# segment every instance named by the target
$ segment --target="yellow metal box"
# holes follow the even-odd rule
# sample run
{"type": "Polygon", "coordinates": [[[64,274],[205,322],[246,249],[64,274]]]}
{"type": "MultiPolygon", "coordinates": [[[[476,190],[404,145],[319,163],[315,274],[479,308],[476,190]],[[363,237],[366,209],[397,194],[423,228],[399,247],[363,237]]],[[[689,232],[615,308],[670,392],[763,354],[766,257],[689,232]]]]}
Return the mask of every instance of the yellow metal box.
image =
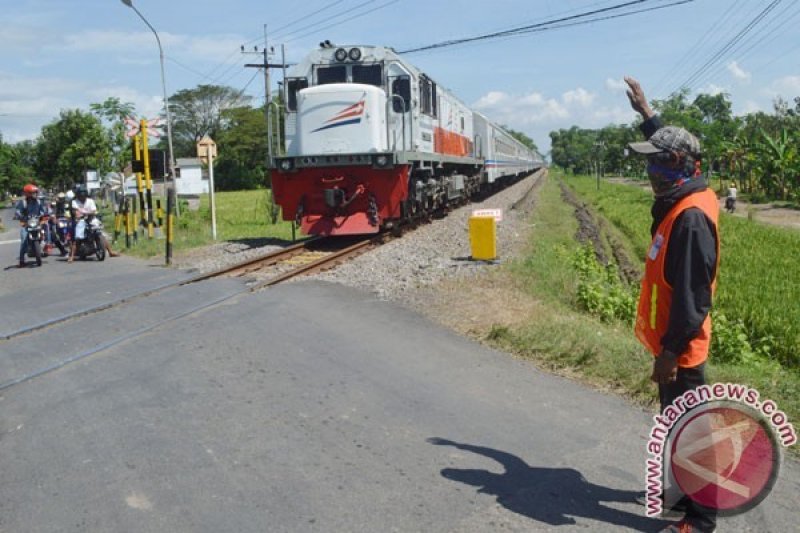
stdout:
{"type": "Polygon", "coordinates": [[[496,233],[496,221],[494,217],[482,216],[473,216],[469,218],[469,229],[471,248],[471,255],[473,260],[493,260],[497,258],[496,233]]]}

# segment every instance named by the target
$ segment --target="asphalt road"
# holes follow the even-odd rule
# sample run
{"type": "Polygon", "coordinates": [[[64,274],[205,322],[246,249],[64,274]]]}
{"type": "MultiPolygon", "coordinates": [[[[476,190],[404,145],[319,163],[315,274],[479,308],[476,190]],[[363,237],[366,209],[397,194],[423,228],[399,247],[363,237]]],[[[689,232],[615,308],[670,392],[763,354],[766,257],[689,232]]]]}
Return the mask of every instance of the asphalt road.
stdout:
{"type": "Polygon", "coordinates": [[[44,258],[42,267],[34,267],[32,258],[28,258],[29,267],[18,269],[19,233],[16,221],[11,220],[13,210],[1,210],[0,215],[7,230],[0,234],[0,308],[7,311],[0,314],[0,340],[25,328],[37,325],[85,310],[112,303],[148,290],[190,277],[189,273],[161,267],[157,261],[148,263],[129,257],[108,258],[102,263],[93,258],[68,264],[55,249],[55,255],[44,258]]]}
{"type": "MultiPolygon", "coordinates": [[[[646,518],[632,497],[644,486],[645,437],[649,429],[649,415],[618,398],[536,370],[531,364],[472,343],[403,308],[341,286],[315,282],[292,283],[254,294],[244,293],[241,281],[215,280],[159,292],[152,297],[0,342],[0,386],[81,355],[78,361],[0,390],[0,531],[226,532],[301,531],[580,531],[657,530],[662,523],[646,518]],[[198,306],[221,302],[191,314],[198,306]]],[[[722,531],[795,531],[800,480],[798,465],[788,461],[771,497],[751,513],[722,522],[722,531]]],[[[187,275],[112,259],[97,270],[80,269],[61,297],[91,300],[94,279],[132,270],[144,279],[187,275]]],[[[18,276],[15,283],[3,282],[2,305],[27,298],[42,302],[55,282],[22,284],[36,276],[67,272],[68,265],[1,273],[18,276]]]]}

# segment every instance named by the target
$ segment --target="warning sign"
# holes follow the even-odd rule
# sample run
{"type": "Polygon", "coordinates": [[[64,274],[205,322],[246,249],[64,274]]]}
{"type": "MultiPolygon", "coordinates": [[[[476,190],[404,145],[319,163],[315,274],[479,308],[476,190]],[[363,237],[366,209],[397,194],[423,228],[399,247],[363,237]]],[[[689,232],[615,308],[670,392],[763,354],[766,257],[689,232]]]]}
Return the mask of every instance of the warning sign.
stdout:
{"type": "Polygon", "coordinates": [[[498,223],[502,221],[502,209],[476,209],[478,210],[473,210],[472,215],[474,217],[491,217],[495,219],[498,223]]]}

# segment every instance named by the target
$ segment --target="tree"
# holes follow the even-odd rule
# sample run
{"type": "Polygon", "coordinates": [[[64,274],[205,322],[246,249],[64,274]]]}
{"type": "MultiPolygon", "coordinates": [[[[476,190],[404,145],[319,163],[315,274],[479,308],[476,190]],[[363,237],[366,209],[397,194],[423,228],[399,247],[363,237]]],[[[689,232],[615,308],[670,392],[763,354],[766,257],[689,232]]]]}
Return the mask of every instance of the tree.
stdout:
{"type": "Polygon", "coordinates": [[[104,102],[90,104],[91,111],[99,118],[107,122],[106,133],[112,153],[110,167],[117,172],[122,172],[131,159],[131,151],[129,150],[130,140],[125,133],[124,118],[134,115],[135,109],[134,104],[129,102],[123,103],[116,97],[109,97],[104,102]]]}
{"type": "Polygon", "coordinates": [[[252,99],[231,87],[214,85],[200,85],[196,88],[181,90],[169,98],[169,103],[172,116],[172,126],[175,157],[194,157],[196,153],[196,144],[203,136],[208,135],[215,139],[224,125],[223,112],[228,109],[245,105],[252,99]]]}
{"type": "Polygon", "coordinates": [[[513,137],[529,148],[537,152],[539,151],[537,146],[534,140],[524,133],[515,130],[505,125],[501,125],[502,130],[503,129],[513,137]]]}
{"type": "Polygon", "coordinates": [[[773,137],[761,130],[762,143],[759,146],[759,151],[762,153],[765,165],[769,171],[769,175],[772,179],[766,186],[772,193],[782,199],[786,199],[788,191],[787,186],[787,173],[791,172],[791,168],[797,155],[797,152],[788,130],[783,129],[780,135],[773,137]]]}
{"type": "Polygon", "coordinates": [[[220,156],[215,165],[215,181],[218,189],[226,190],[250,189],[264,186],[266,182],[267,127],[262,110],[246,106],[223,110],[221,118],[224,125],[216,139],[220,156]]]}
{"type": "Polygon", "coordinates": [[[33,172],[28,160],[26,148],[32,144],[29,140],[16,145],[12,145],[5,143],[0,134],[0,199],[5,199],[8,194],[20,192],[25,183],[33,178],[33,172]]]}
{"type": "Polygon", "coordinates": [[[109,171],[113,154],[108,137],[100,121],[96,116],[78,109],[62,110],[58,119],[43,127],[41,134],[36,144],[35,154],[36,158],[34,168],[43,185],[54,186],[63,189],[75,183],[83,181],[83,173],[88,170],[97,170],[101,172],[109,171]]]}

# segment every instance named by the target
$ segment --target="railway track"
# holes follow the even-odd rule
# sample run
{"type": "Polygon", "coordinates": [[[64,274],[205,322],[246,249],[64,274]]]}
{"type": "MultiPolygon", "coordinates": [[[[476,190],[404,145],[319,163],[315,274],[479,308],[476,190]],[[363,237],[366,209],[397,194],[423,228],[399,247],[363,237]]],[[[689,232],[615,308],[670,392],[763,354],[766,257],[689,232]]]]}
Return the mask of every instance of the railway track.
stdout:
{"type": "Polygon", "coordinates": [[[2,340],[20,342],[14,337],[39,331],[93,314],[116,308],[145,296],[150,296],[166,290],[214,278],[229,277],[252,277],[255,281],[244,287],[239,287],[226,294],[188,307],[170,316],[150,322],[130,331],[103,341],[95,346],[65,357],[59,355],[47,364],[19,373],[13,377],[0,380],[0,393],[10,388],[43,376],[96,354],[202,311],[216,306],[246,293],[272,286],[295,277],[331,268],[340,263],[365,252],[383,242],[386,236],[380,235],[344,242],[340,239],[311,239],[254,259],[232,265],[223,269],[173,283],[94,309],[77,313],[8,335],[2,340]]]}
{"type": "Polygon", "coordinates": [[[366,252],[413,229],[427,221],[421,219],[408,222],[389,231],[367,237],[346,239],[340,238],[313,238],[253,259],[231,265],[222,269],[162,285],[113,302],[30,326],[3,336],[0,341],[7,349],[12,342],[23,343],[27,341],[18,337],[36,332],[59,336],[59,330],[49,331],[53,327],[118,308],[149,296],[166,297],[160,293],[186,285],[216,278],[246,278],[247,283],[232,287],[211,298],[176,309],[165,316],[142,321],[140,325],[123,334],[108,336],[90,348],[69,355],[55,354],[45,362],[12,373],[0,380],[0,393],[15,386],[28,382],[121,344],[129,342],[156,329],[164,327],[197,313],[217,306],[244,294],[266,288],[297,277],[329,269],[366,252]]]}
{"type": "Polygon", "coordinates": [[[253,259],[231,265],[222,269],[201,275],[186,281],[182,285],[220,277],[249,277],[256,280],[249,290],[257,290],[274,285],[293,278],[329,269],[382,243],[384,239],[383,235],[344,241],[340,239],[328,238],[311,239],[253,259]]]}
{"type": "Polygon", "coordinates": [[[185,280],[170,282],[126,297],[121,299],[31,325],[2,335],[0,342],[35,332],[73,320],[106,311],[148,296],[176,287],[220,277],[252,277],[256,280],[242,292],[259,290],[279,283],[300,275],[309,274],[331,268],[344,261],[368,250],[383,241],[385,237],[380,235],[369,238],[363,238],[355,242],[349,241],[344,245],[336,239],[322,238],[309,239],[274,252],[211,272],[198,275],[185,280]]]}

